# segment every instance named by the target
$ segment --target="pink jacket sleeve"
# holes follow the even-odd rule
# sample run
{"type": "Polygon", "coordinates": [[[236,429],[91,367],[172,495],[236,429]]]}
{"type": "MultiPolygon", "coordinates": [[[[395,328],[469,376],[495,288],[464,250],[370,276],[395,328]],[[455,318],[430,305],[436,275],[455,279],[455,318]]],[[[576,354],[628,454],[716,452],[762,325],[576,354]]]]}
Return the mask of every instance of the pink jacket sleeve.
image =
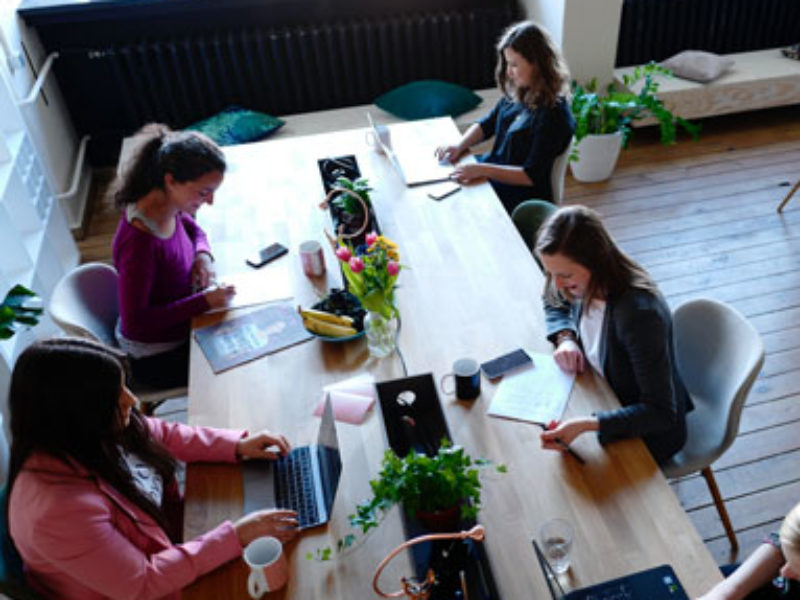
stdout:
{"type": "Polygon", "coordinates": [[[177,423],[163,421],[157,418],[145,417],[152,437],[162,443],[177,459],[187,462],[237,462],[235,451],[237,442],[247,434],[245,430],[233,430],[202,427],[193,427],[177,423]]]}
{"type": "Polygon", "coordinates": [[[109,506],[109,499],[98,493],[80,493],[67,496],[59,495],[58,502],[52,502],[48,511],[35,523],[31,538],[41,555],[46,556],[50,566],[68,574],[83,585],[109,598],[146,600],[160,598],[183,588],[200,576],[241,555],[241,546],[230,522],[226,522],[194,540],[167,548],[147,556],[138,548],[114,525],[114,513],[109,506]]]}

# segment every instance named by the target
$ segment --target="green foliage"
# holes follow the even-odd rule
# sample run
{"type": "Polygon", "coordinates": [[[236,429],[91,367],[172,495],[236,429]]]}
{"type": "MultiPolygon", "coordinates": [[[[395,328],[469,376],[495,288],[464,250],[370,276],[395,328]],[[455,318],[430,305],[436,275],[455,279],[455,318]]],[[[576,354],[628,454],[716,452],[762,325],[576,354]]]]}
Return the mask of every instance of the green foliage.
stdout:
{"type": "MultiPolygon", "coordinates": [[[[368,208],[371,206],[370,194],[369,193],[372,189],[365,178],[360,178],[351,181],[348,177],[339,177],[336,181],[337,186],[351,191],[358,195],[364,202],[368,208]]],[[[341,193],[331,202],[338,208],[349,214],[362,214],[362,208],[358,201],[349,194],[341,193]]]]}
{"type": "MultiPolygon", "coordinates": [[[[365,533],[378,524],[378,516],[401,502],[411,516],[419,510],[433,512],[460,505],[462,519],[475,518],[481,505],[479,469],[489,466],[491,462],[485,459],[473,460],[462,447],[453,445],[444,439],[437,453],[432,457],[411,451],[402,459],[391,450],[386,451],[378,478],[370,481],[373,498],[358,504],[355,515],[350,515],[351,526],[358,527],[365,533]]],[[[505,472],[505,465],[497,466],[498,472],[505,472]]]]}
{"type": "MultiPolygon", "coordinates": [[[[585,136],[593,134],[608,134],[621,132],[623,147],[626,147],[632,132],[631,123],[652,116],[659,122],[661,143],[665,145],[674,144],[678,125],[687,131],[695,141],[699,138],[700,126],[672,114],[657,96],[659,85],[654,76],[659,75],[672,76],[671,70],[652,62],[634,69],[633,76],[625,75],[622,82],[629,88],[643,79],[645,84],[637,95],[631,92],[617,90],[614,83],[609,84],[604,95],[598,94],[596,78],[583,86],[573,81],[572,111],[576,124],[574,136],[576,146],[585,136]]],[[[574,147],[570,157],[571,162],[577,160],[577,152],[574,147]]]]}
{"type": "Polygon", "coordinates": [[[9,339],[18,331],[20,325],[31,327],[37,324],[43,309],[37,305],[39,299],[34,292],[21,285],[15,285],[8,293],[0,306],[0,340],[9,339]]]}

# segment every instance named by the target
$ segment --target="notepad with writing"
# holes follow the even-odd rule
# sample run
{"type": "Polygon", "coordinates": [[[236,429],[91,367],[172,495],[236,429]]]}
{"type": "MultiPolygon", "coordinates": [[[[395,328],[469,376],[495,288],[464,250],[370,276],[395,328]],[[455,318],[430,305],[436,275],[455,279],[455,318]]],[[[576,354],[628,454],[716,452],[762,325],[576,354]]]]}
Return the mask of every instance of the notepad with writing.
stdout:
{"type": "Polygon", "coordinates": [[[498,386],[487,413],[492,416],[534,422],[547,423],[553,420],[560,420],[565,409],[576,375],[563,372],[557,365],[551,355],[535,353],[532,356],[535,367],[504,376],[498,386]]]}

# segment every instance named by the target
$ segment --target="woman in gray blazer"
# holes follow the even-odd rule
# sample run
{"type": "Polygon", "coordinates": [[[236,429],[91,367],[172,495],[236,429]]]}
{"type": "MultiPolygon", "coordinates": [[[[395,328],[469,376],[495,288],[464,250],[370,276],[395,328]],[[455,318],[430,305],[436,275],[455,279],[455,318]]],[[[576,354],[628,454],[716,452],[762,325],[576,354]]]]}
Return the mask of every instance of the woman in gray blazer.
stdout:
{"type": "Polygon", "coordinates": [[[567,420],[542,433],[543,448],[560,450],[584,432],[596,430],[601,444],[624,438],[641,436],[658,463],[662,463],[682,447],[686,439],[685,412],[692,409],[691,401],[676,369],[672,336],[672,324],[670,310],[648,273],[618,248],[594,211],[581,205],[559,209],[543,226],[538,237],[536,251],[547,271],[544,297],[547,337],[555,345],[554,360],[564,371],[580,373],[586,368],[592,368],[606,379],[621,403],[621,408],[567,420]]]}

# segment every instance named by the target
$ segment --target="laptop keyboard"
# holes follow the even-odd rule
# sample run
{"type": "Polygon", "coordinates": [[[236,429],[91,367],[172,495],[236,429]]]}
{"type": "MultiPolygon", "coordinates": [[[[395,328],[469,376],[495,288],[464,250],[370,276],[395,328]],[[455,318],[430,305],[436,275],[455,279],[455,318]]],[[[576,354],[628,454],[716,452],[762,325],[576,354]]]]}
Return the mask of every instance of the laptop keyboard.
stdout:
{"type": "Polygon", "coordinates": [[[276,503],[278,507],[291,509],[297,511],[300,528],[317,524],[319,520],[318,508],[314,491],[314,483],[311,465],[310,447],[301,447],[295,449],[288,455],[276,461],[275,466],[275,483],[276,503]]]}

